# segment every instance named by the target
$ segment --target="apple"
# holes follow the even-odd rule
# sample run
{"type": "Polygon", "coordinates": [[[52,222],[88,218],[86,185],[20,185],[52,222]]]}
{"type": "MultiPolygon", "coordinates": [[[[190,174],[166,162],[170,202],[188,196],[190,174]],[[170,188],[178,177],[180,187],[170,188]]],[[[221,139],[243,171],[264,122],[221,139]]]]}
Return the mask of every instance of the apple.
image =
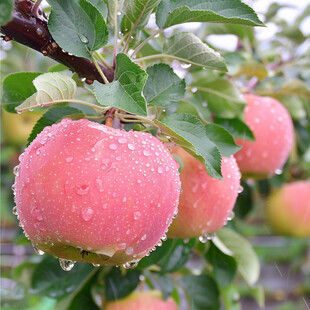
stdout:
{"type": "Polygon", "coordinates": [[[34,112],[25,112],[21,114],[10,113],[3,109],[2,110],[1,120],[2,128],[3,138],[5,142],[12,145],[21,147],[25,145],[29,136],[31,133],[34,126],[39,119],[42,115],[42,113],[34,112]]]}
{"type": "Polygon", "coordinates": [[[178,307],[175,301],[170,297],[165,301],[162,297],[161,293],[158,291],[144,291],[142,292],[135,292],[131,294],[127,297],[117,301],[107,303],[106,310],[177,310],[178,307]]]}
{"type": "Polygon", "coordinates": [[[37,249],[61,258],[61,264],[64,270],[72,268],[70,261],[87,262],[104,265],[119,265],[137,261],[149,253],[164,237],[174,215],[177,211],[180,191],[180,181],[177,164],[172,155],[162,142],[148,133],[119,130],[84,119],[76,121],[65,119],[59,123],[45,128],[30,145],[20,157],[19,168],[16,168],[15,193],[16,211],[26,235],[37,249]]]}
{"type": "Polygon", "coordinates": [[[267,204],[267,218],[271,227],[277,234],[301,237],[310,237],[310,183],[306,181],[296,181],[291,183],[286,184],[281,188],[275,191],[270,197],[267,204]]]}
{"type": "Polygon", "coordinates": [[[255,142],[240,139],[236,139],[237,144],[242,145],[242,149],[234,155],[243,175],[259,178],[263,178],[269,176],[280,173],[283,166],[287,160],[292,150],[294,143],[294,129],[292,120],[286,108],[276,99],[269,97],[263,97],[249,94],[244,96],[247,103],[245,110],[245,122],[251,129],[255,137],[255,142]]]}
{"type": "Polygon", "coordinates": [[[184,167],[180,175],[182,187],[183,191],[180,196],[179,208],[177,217],[173,222],[169,229],[168,236],[174,238],[188,238],[199,237],[206,236],[206,238],[217,231],[225,225],[234,206],[240,186],[240,179],[241,175],[239,169],[233,156],[229,158],[223,158],[222,165],[222,173],[224,180],[215,179],[208,175],[204,166],[196,159],[180,147],[174,147],[172,153],[180,157],[183,162],[184,167]]]}

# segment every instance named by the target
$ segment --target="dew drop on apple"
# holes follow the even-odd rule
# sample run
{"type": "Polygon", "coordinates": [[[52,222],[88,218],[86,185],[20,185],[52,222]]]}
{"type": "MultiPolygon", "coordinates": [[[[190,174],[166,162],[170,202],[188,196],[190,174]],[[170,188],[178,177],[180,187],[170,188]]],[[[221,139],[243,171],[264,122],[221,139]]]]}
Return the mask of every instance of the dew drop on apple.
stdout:
{"type": "Polygon", "coordinates": [[[17,206],[14,206],[12,209],[12,213],[15,215],[18,215],[17,206]]]}
{"type": "Polygon", "coordinates": [[[94,210],[90,207],[86,207],[82,209],[82,217],[84,221],[90,221],[92,218],[94,214],[94,210]]]}
{"type": "Polygon", "coordinates": [[[131,247],[129,247],[125,250],[125,254],[128,255],[132,255],[134,251],[135,250],[131,247]]]}
{"type": "Polygon", "coordinates": [[[239,194],[243,192],[244,189],[243,186],[240,185],[238,189],[238,192],[239,194]]]}
{"type": "Polygon", "coordinates": [[[115,144],[110,144],[109,147],[111,150],[116,150],[117,149],[117,145],[115,144]]]}
{"type": "Polygon", "coordinates": [[[135,261],[128,262],[124,264],[123,265],[124,268],[127,269],[132,269],[136,267],[137,267],[137,266],[139,262],[139,260],[135,260],[135,261]]]}
{"type": "Polygon", "coordinates": [[[134,214],[134,219],[137,220],[141,217],[141,213],[138,211],[137,210],[134,214]]]}
{"type": "Polygon", "coordinates": [[[158,173],[162,174],[164,172],[164,168],[161,166],[159,166],[158,169],[158,173]]]}
{"type": "Polygon", "coordinates": [[[162,240],[159,240],[157,244],[158,247],[161,247],[163,243],[162,244],[162,240]]]}
{"type": "Polygon", "coordinates": [[[38,255],[42,256],[43,255],[46,253],[35,246],[33,245],[34,252],[38,255]]]}
{"type": "Polygon", "coordinates": [[[19,175],[19,165],[18,165],[14,167],[13,170],[14,175],[17,176],[19,175]]]}
{"type": "Polygon", "coordinates": [[[128,144],[128,148],[131,150],[135,150],[135,148],[134,144],[128,144]]]}
{"type": "Polygon", "coordinates": [[[232,211],[231,211],[227,218],[228,221],[230,221],[234,219],[235,215],[236,214],[232,211]]]}
{"type": "Polygon", "coordinates": [[[276,169],[275,172],[276,175],[281,175],[282,174],[282,170],[280,169],[276,169]]]}
{"type": "Polygon", "coordinates": [[[72,162],[73,158],[74,157],[67,157],[66,160],[67,164],[68,163],[72,162]]]}
{"type": "Polygon", "coordinates": [[[67,260],[65,259],[59,258],[59,262],[61,267],[64,271],[71,271],[73,268],[75,264],[75,262],[71,260],[67,260]]]}

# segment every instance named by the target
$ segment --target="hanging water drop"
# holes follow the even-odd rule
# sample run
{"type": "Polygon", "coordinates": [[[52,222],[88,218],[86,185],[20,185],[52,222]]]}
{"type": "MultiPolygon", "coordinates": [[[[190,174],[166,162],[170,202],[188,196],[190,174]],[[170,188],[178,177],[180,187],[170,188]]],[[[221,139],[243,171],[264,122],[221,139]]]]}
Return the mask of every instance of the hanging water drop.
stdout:
{"type": "Polygon", "coordinates": [[[139,260],[133,260],[135,261],[128,262],[124,264],[123,265],[124,268],[127,269],[132,269],[136,267],[137,267],[137,266],[139,262],[139,260]]]}
{"type": "Polygon", "coordinates": [[[235,216],[235,214],[233,211],[228,215],[227,220],[229,221],[233,220],[235,216]]]}
{"type": "Polygon", "coordinates": [[[34,252],[38,255],[42,256],[43,255],[46,253],[35,246],[33,245],[34,252]]]}
{"type": "Polygon", "coordinates": [[[61,258],[59,258],[59,262],[61,267],[64,271],[71,271],[73,268],[75,264],[75,261],[63,259],[61,258]]]}
{"type": "Polygon", "coordinates": [[[238,189],[238,192],[239,194],[243,192],[244,189],[243,186],[240,185],[238,189]]]}
{"type": "Polygon", "coordinates": [[[19,165],[18,165],[14,167],[13,170],[14,175],[17,176],[19,175],[19,165]]]}
{"type": "Polygon", "coordinates": [[[276,169],[275,172],[276,175],[281,175],[282,174],[282,170],[280,169],[276,169]]]}
{"type": "Polygon", "coordinates": [[[14,215],[18,215],[17,208],[17,206],[15,206],[12,208],[12,212],[14,215]]]}

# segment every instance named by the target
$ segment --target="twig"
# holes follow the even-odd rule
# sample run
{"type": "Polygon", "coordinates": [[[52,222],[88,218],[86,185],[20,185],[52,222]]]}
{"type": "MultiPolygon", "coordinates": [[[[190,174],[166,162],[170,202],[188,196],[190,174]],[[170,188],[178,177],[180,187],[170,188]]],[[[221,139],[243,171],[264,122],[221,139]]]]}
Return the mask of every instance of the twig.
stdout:
{"type": "Polygon", "coordinates": [[[105,125],[109,127],[112,127],[113,126],[114,116],[116,109],[114,106],[113,108],[112,108],[109,110],[108,111],[106,114],[105,125]]]}

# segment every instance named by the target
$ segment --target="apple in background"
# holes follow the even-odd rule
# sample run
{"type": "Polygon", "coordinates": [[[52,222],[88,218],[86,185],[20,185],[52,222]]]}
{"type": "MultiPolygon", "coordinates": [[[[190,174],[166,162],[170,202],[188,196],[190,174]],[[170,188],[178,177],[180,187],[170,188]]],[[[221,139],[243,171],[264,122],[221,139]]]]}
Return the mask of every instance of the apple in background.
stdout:
{"type": "Polygon", "coordinates": [[[183,191],[180,196],[178,215],[169,228],[168,236],[174,238],[190,238],[208,235],[214,233],[224,226],[234,206],[240,186],[240,179],[241,175],[239,169],[233,156],[229,158],[223,157],[222,164],[222,174],[225,180],[220,180],[213,178],[208,175],[204,166],[196,159],[180,147],[176,147],[172,149],[172,153],[178,155],[183,161],[184,167],[180,175],[182,187],[183,191]]]}
{"type": "Polygon", "coordinates": [[[256,140],[253,142],[240,139],[236,139],[237,144],[242,145],[242,149],[235,154],[236,160],[243,175],[258,178],[262,178],[280,173],[292,150],[294,143],[294,129],[292,120],[286,108],[276,99],[269,97],[263,97],[255,95],[243,95],[246,101],[245,116],[245,123],[249,126],[253,133],[256,140]]]}
{"type": "Polygon", "coordinates": [[[117,301],[113,302],[109,302],[106,307],[106,310],[177,310],[178,307],[175,301],[170,297],[165,301],[162,297],[161,293],[158,291],[152,291],[138,292],[136,291],[127,297],[117,301]]]}
{"type": "Polygon", "coordinates": [[[6,143],[12,145],[16,146],[21,147],[25,145],[29,136],[31,133],[34,126],[39,119],[42,115],[42,113],[34,112],[25,112],[21,114],[10,113],[2,109],[1,119],[1,123],[3,139],[6,143]]]}
{"type": "Polygon", "coordinates": [[[306,181],[297,181],[286,184],[280,189],[275,191],[270,197],[267,204],[267,219],[272,229],[279,235],[286,235],[300,237],[310,237],[310,183],[306,181]]]}
{"type": "Polygon", "coordinates": [[[36,248],[61,258],[62,268],[66,269],[67,260],[86,262],[107,265],[119,265],[137,261],[154,249],[166,232],[177,209],[180,191],[180,181],[177,163],[165,145],[159,140],[148,133],[120,130],[86,120],[73,121],[65,118],[59,123],[46,128],[41,132],[20,157],[19,169],[15,168],[15,201],[20,222],[26,234],[36,248]]]}

